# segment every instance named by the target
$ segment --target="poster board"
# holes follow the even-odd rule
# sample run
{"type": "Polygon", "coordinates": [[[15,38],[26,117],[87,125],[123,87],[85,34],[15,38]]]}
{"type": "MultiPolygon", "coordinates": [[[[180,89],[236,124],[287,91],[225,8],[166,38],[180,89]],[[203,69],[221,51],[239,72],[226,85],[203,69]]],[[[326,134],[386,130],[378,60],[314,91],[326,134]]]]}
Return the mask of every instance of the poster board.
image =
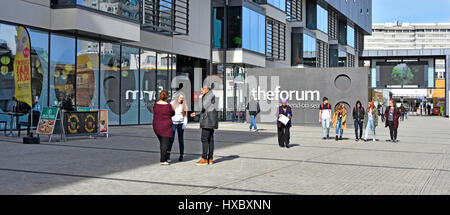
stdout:
{"type": "Polygon", "coordinates": [[[63,123],[66,136],[89,135],[98,134],[99,130],[99,111],[68,111],[64,113],[64,123],[63,123]]]}
{"type": "Polygon", "coordinates": [[[53,107],[44,107],[41,115],[39,121],[37,129],[37,134],[42,135],[52,135],[55,127],[58,114],[59,110],[59,108],[53,107]]]}
{"type": "Polygon", "coordinates": [[[110,136],[109,135],[108,118],[108,110],[102,109],[100,110],[99,111],[99,133],[102,134],[106,134],[106,137],[110,136]]]}

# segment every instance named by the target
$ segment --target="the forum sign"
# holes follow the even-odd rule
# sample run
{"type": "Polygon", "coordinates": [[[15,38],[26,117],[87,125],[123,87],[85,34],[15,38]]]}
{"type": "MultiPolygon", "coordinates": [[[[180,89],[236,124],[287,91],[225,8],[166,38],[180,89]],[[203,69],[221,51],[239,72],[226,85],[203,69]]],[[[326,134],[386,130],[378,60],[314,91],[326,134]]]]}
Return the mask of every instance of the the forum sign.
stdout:
{"type": "MultiPolygon", "coordinates": [[[[257,122],[275,123],[277,119],[278,109],[282,99],[288,99],[288,104],[292,107],[294,117],[292,121],[295,124],[318,124],[318,110],[323,97],[327,97],[334,108],[337,103],[344,102],[348,108],[352,108],[359,99],[365,107],[368,102],[368,74],[369,70],[366,68],[324,68],[320,69],[300,68],[278,69],[263,69],[255,68],[248,70],[246,83],[248,84],[248,95],[258,100],[261,108],[261,113],[256,117],[257,122]]],[[[351,116],[349,116],[349,126],[351,120],[351,116]]]]}

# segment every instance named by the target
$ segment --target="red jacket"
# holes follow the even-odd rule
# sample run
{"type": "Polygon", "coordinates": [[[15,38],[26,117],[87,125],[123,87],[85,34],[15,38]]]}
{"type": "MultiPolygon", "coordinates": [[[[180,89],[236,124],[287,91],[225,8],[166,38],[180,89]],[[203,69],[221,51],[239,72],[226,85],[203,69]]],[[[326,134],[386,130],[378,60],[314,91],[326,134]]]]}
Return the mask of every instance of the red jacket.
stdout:
{"type": "MultiPolygon", "coordinates": [[[[400,113],[398,109],[396,108],[394,108],[394,125],[395,129],[398,129],[399,125],[399,121],[400,113]]],[[[389,123],[388,119],[390,110],[390,107],[388,107],[385,112],[385,127],[388,127],[388,121],[389,123]]]]}

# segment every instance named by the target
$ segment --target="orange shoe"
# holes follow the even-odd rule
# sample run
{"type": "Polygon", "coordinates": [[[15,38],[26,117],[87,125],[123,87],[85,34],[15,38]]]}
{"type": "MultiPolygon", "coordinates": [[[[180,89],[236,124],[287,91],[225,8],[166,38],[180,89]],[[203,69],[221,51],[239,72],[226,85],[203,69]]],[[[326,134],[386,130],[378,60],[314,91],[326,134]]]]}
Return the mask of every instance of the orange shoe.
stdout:
{"type": "Polygon", "coordinates": [[[212,165],[213,164],[213,160],[211,159],[207,161],[210,162],[208,163],[212,165]]]}
{"type": "Polygon", "coordinates": [[[208,165],[208,160],[202,158],[200,161],[196,162],[196,165],[208,165]]]}

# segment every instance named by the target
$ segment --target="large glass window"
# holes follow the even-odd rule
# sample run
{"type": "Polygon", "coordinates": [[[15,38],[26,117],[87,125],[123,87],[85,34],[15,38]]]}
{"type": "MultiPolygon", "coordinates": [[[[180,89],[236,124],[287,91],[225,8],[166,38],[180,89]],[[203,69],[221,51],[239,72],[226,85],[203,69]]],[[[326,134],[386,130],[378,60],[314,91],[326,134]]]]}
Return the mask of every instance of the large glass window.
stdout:
{"type": "Polygon", "coordinates": [[[230,48],[242,48],[242,45],[243,29],[246,30],[243,26],[242,11],[242,7],[228,7],[228,19],[227,26],[228,24],[227,33],[227,47],[230,48]]]}
{"type": "Polygon", "coordinates": [[[100,108],[108,110],[108,120],[110,125],[119,125],[120,107],[120,45],[111,43],[101,43],[100,76],[100,108]]]}
{"type": "Polygon", "coordinates": [[[99,42],[97,41],[90,40],[79,38],[77,40],[77,80],[76,84],[77,106],[83,107],[87,107],[98,108],[98,86],[99,82],[98,78],[99,72],[99,42]]]}
{"type": "Polygon", "coordinates": [[[121,124],[138,124],[138,120],[139,94],[139,50],[140,49],[126,46],[122,46],[121,79],[121,124]]]}
{"type": "Polygon", "coordinates": [[[265,16],[256,12],[245,7],[242,7],[242,48],[265,54],[265,38],[266,28],[265,24],[266,20],[265,16]]]}
{"type": "Polygon", "coordinates": [[[224,8],[222,7],[218,7],[220,8],[214,8],[214,15],[213,13],[214,21],[213,41],[213,47],[216,48],[223,48],[223,40],[224,24],[223,26],[224,18],[224,8]]]}
{"type": "Polygon", "coordinates": [[[267,0],[267,3],[283,11],[287,10],[286,9],[286,0],[267,0]]]}
{"type": "Polygon", "coordinates": [[[347,45],[348,45],[352,47],[356,46],[355,45],[355,33],[354,28],[348,25],[347,26],[347,45]]]}
{"type": "Polygon", "coordinates": [[[324,32],[324,33],[328,33],[328,11],[319,5],[317,5],[317,29],[318,29],[324,32]]]}
{"type": "Polygon", "coordinates": [[[141,88],[140,107],[140,124],[147,124],[152,123],[153,117],[153,105],[156,99],[156,52],[152,51],[141,50],[140,61],[141,61],[140,68],[140,84],[141,88]]]}
{"type": "Polygon", "coordinates": [[[37,30],[29,29],[30,38],[32,42],[31,47],[32,69],[32,91],[34,108],[42,112],[43,107],[48,106],[48,71],[49,55],[48,45],[49,33],[37,30]]]}
{"type": "Polygon", "coordinates": [[[158,53],[157,56],[157,97],[159,100],[159,94],[162,90],[166,90],[170,93],[169,84],[169,54],[165,53],[158,53]]]}
{"type": "Polygon", "coordinates": [[[316,39],[306,34],[303,34],[303,59],[304,65],[310,66],[312,67],[316,67],[316,62],[317,58],[316,51],[316,39]]]}
{"type": "Polygon", "coordinates": [[[75,38],[56,34],[51,34],[50,39],[50,79],[49,77],[50,85],[50,106],[60,106],[62,102],[67,100],[69,102],[74,106],[75,104],[75,38]]]}

